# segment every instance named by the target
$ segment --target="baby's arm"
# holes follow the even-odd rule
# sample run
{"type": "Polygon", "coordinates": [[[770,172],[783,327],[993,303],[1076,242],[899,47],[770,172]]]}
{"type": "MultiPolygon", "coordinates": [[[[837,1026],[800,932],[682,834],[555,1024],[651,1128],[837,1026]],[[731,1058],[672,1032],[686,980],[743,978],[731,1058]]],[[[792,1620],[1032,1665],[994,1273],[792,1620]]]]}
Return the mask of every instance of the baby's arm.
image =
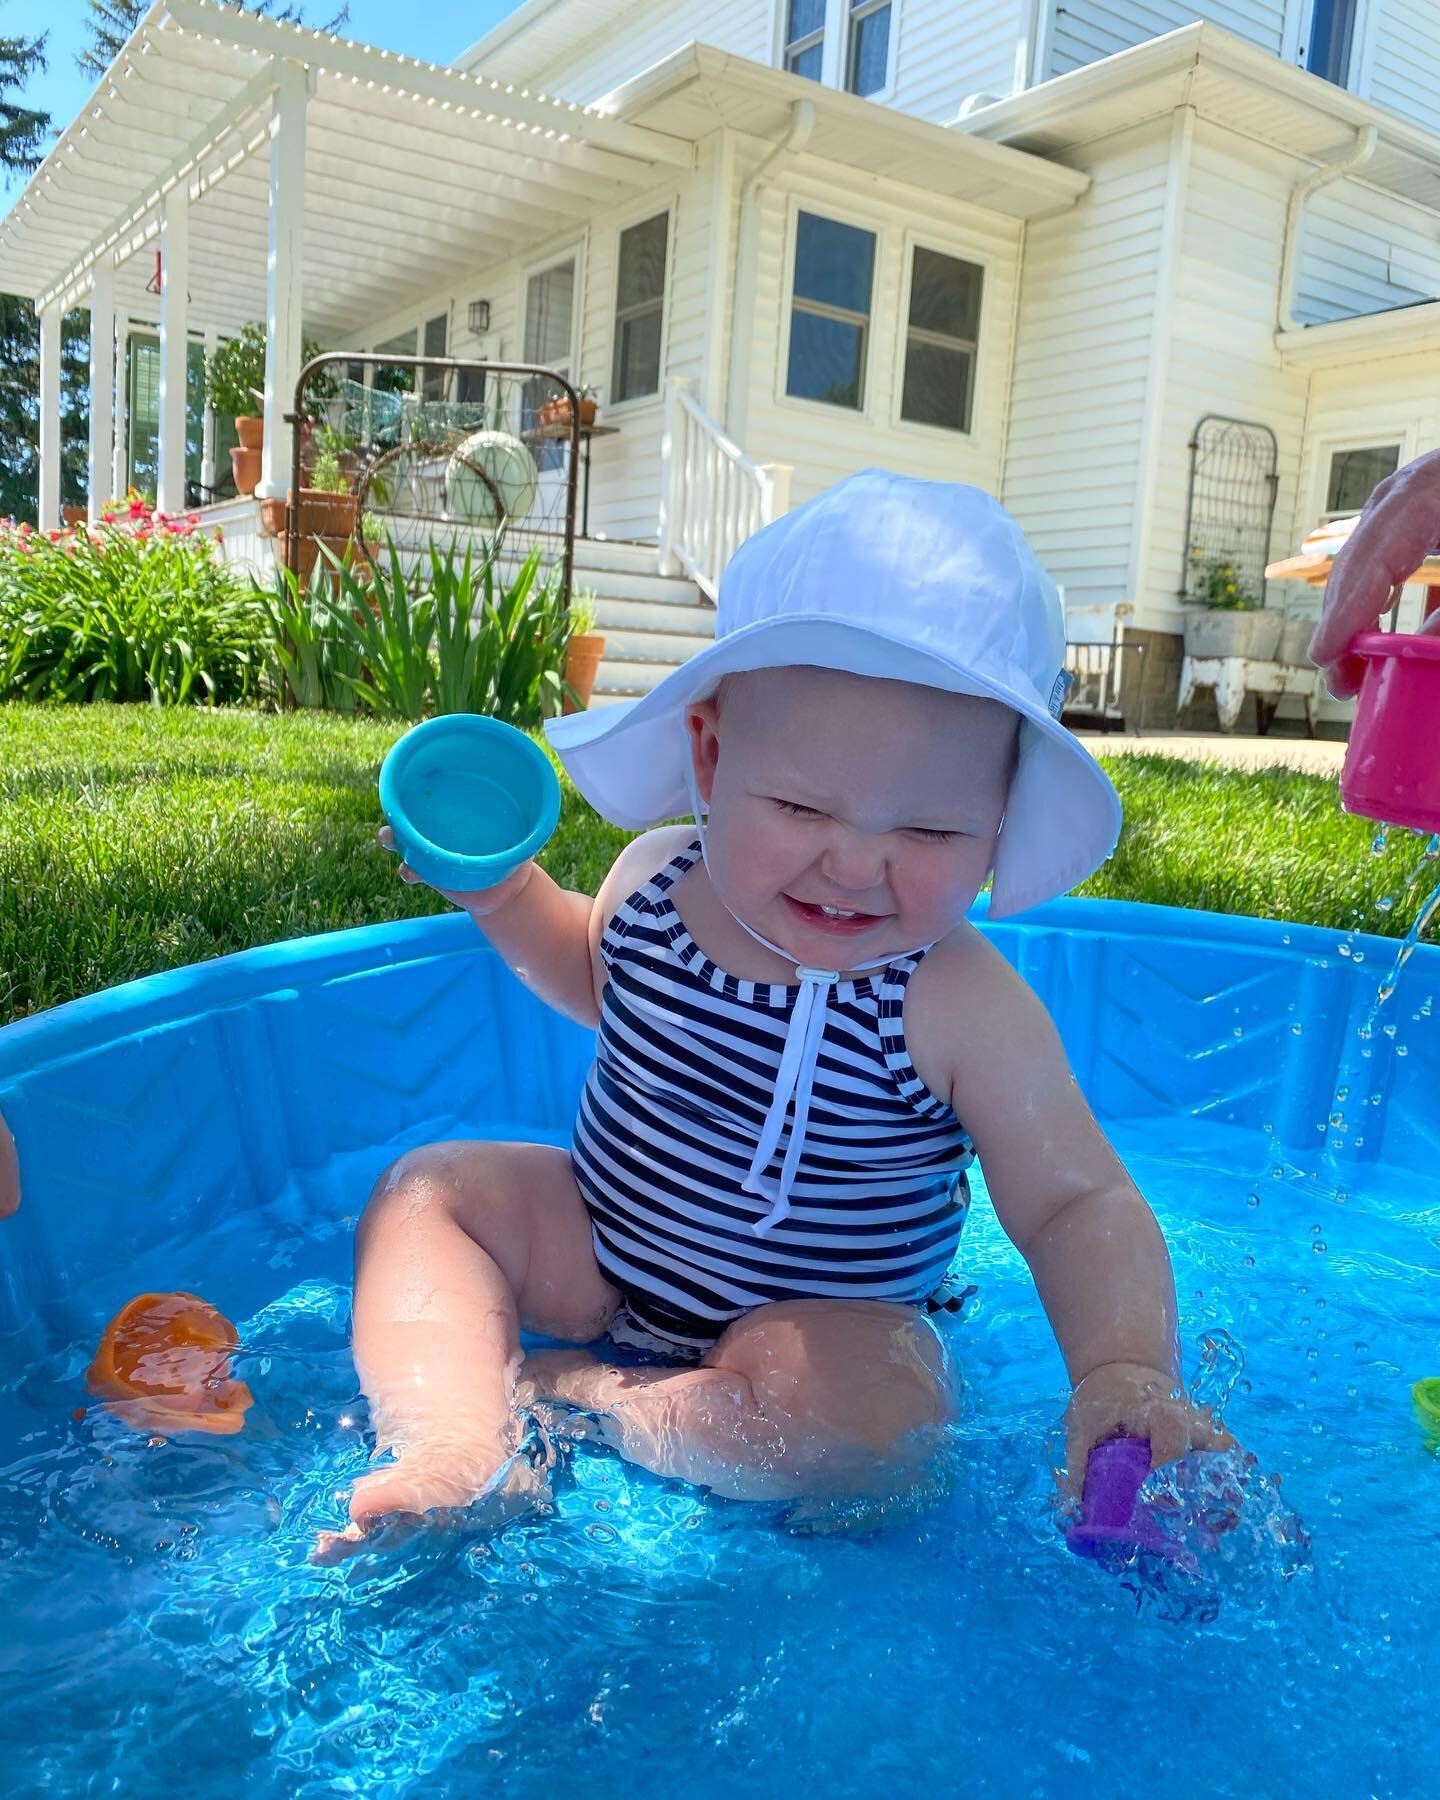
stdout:
{"type": "Polygon", "coordinates": [[[999,1222],[1026,1259],[1073,1383],[1067,1463],[1073,1481],[1093,1444],[1120,1430],[1150,1437],[1157,1465],[1195,1447],[1211,1447],[1225,1441],[1178,1396],[1179,1382],[1176,1299],[1168,1252],[1157,1222],[1089,1110],[1044,1005],[992,947],[974,933],[946,961],[948,1004],[926,1004],[924,1017],[945,1034],[952,1105],[972,1135],[999,1222]]]}
{"type": "MultiPolygon", "coordinates": [[[[553,1010],[593,1029],[599,1023],[599,999],[606,975],[598,951],[605,924],[622,902],[694,834],[683,827],[667,827],[642,834],[623,848],[594,897],[563,888],[532,859],[494,887],[471,893],[436,890],[467,913],[517,977],[553,1010]]],[[[395,847],[388,826],[378,834],[385,848],[395,847]]],[[[402,863],[401,877],[413,883],[419,879],[402,863]]]]}

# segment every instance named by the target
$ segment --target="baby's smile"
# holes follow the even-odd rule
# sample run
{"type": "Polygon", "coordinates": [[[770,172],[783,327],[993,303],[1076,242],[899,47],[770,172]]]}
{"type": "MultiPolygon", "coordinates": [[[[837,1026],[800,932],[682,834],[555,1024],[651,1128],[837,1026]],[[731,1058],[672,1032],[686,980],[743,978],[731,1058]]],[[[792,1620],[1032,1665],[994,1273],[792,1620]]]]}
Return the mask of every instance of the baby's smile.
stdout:
{"type": "Polygon", "coordinates": [[[789,911],[809,928],[830,935],[853,938],[887,921],[891,914],[881,914],[802,900],[786,892],[782,895],[789,911]]]}

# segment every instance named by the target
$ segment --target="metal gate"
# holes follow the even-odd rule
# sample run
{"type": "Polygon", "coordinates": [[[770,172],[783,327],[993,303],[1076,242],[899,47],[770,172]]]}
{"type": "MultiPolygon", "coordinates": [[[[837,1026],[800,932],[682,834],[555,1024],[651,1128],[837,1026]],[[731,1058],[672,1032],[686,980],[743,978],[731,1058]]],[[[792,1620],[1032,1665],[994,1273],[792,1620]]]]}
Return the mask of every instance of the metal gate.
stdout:
{"type": "Polygon", "coordinates": [[[1233,569],[1238,598],[1248,597],[1256,607],[1266,604],[1265,567],[1270,558],[1271,531],[1278,487],[1278,447],[1274,432],[1266,425],[1215,415],[1202,415],[1189,443],[1191,459],[1184,542],[1185,560],[1179,597],[1192,603],[1201,599],[1221,569],[1233,569]]]}
{"type": "Polygon", "coordinates": [[[293,410],[284,416],[291,429],[291,477],[285,509],[285,566],[296,573],[302,537],[363,550],[369,531],[382,529],[405,548],[421,549],[430,537],[478,532],[488,537],[513,533],[551,539],[561,556],[564,603],[571,599],[581,422],[579,397],[565,376],[541,365],[333,350],[307,361],[296,384],[293,410]],[[325,490],[345,501],[320,525],[325,490]],[[562,480],[542,480],[550,464],[564,459],[562,480]]]}

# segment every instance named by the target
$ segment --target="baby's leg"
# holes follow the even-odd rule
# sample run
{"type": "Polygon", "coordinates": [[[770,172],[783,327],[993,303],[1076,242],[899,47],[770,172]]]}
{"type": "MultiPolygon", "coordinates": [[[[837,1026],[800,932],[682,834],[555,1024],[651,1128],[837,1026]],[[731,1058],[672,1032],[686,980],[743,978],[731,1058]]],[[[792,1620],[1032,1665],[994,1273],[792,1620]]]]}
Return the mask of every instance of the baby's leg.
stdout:
{"type": "MultiPolygon", "coordinates": [[[[380,1449],[394,1449],[398,1462],[361,1478],[351,1497],[349,1542],[383,1515],[462,1505],[473,1499],[514,1451],[513,1392],[521,1329],[584,1342],[603,1333],[618,1304],[618,1293],[602,1276],[593,1253],[589,1220],[565,1151],[551,1146],[457,1141],[428,1145],[401,1157],[379,1180],[357,1230],[353,1350],[380,1449]]],[[[322,1556],[343,1548],[332,1539],[321,1545],[322,1556]]]]}
{"type": "Polygon", "coordinates": [[[942,1427],[955,1417],[958,1384],[941,1339],[915,1308],[874,1302],[801,1300],[760,1307],[728,1328],[698,1369],[624,1369],[600,1363],[583,1351],[544,1351],[526,1360],[521,1392],[560,1400],[603,1416],[602,1435],[631,1460],[657,1473],[689,1480],[733,1499],[889,1493],[899,1477],[917,1476],[942,1427]]]}

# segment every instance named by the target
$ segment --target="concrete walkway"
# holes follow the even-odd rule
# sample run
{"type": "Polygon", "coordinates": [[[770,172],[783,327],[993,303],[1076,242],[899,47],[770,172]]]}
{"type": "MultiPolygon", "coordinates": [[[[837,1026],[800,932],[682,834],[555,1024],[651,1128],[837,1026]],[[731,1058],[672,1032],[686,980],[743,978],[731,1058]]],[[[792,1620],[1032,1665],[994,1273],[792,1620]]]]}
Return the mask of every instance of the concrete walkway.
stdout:
{"type": "Polygon", "coordinates": [[[1144,733],[1081,731],[1076,733],[1093,753],[1100,755],[1157,754],[1188,760],[1212,760],[1244,771],[1281,766],[1318,775],[1338,777],[1347,747],[1344,741],[1318,739],[1168,732],[1144,733]]]}

